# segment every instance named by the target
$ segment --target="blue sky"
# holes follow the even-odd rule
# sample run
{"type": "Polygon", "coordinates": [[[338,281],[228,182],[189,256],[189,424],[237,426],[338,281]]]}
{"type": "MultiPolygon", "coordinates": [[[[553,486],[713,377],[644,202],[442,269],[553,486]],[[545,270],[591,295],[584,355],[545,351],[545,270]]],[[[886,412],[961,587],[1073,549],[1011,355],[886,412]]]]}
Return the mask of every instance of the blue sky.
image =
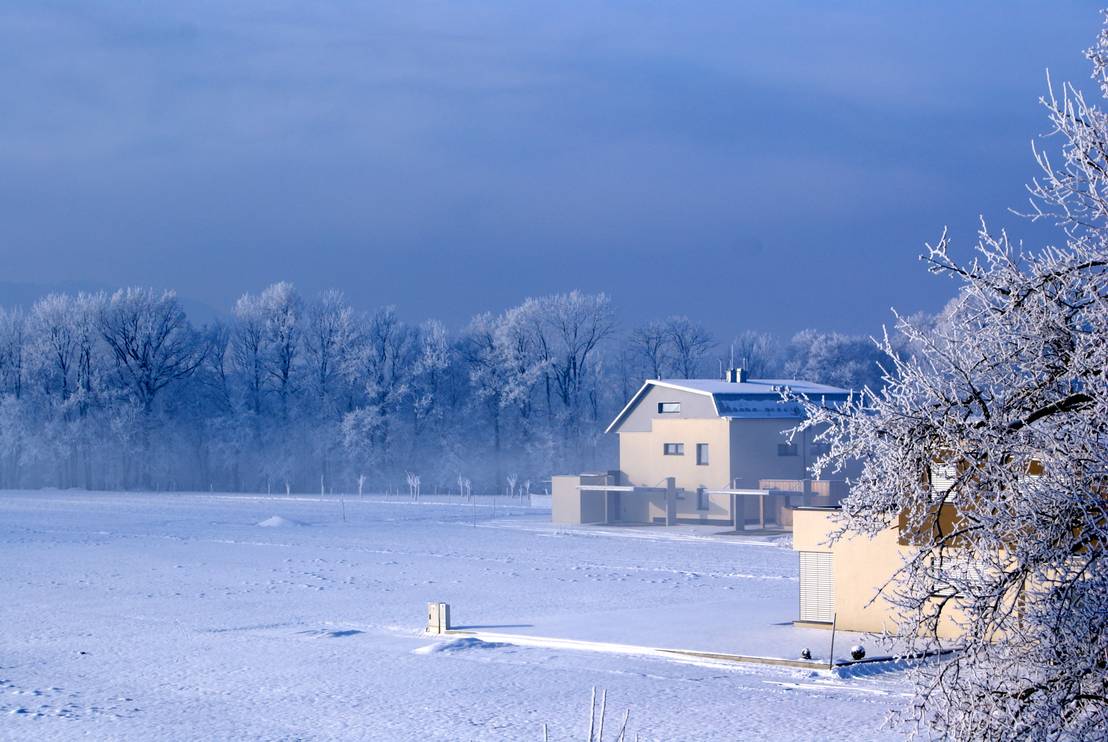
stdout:
{"type": "Polygon", "coordinates": [[[287,278],[307,292],[338,286],[361,308],[394,302],[412,320],[436,316],[456,326],[478,311],[500,309],[529,295],[578,288],[611,293],[627,323],[678,312],[705,320],[722,339],[745,329],[875,331],[895,307],[906,312],[938,309],[954,287],[925,273],[915,257],[948,224],[962,250],[972,246],[978,213],[1034,241],[1043,235],[1006,212],[1026,199],[1023,184],[1034,175],[1029,142],[1047,126],[1037,101],[1045,89],[1045,71],[1089,85],[1083,53],[1100,27],[1096,4],[1085,2],[872,3],[618,2],[145,2],[17,2],[0,5],[0,301],[45,286],[141,284],[175,288],[191,301],[225,309],[239,293],[287,278]]]}

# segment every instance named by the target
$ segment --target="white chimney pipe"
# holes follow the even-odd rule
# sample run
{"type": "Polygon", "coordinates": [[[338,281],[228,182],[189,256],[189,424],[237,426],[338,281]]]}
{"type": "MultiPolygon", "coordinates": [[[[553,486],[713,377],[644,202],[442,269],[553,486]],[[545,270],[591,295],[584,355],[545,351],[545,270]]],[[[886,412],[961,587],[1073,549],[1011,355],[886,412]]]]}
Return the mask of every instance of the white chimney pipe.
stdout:
{"type": "Polygon", "coordinates": [[[727,381],[731,383],[742,383],[747,381],[748,377],[747,371],[743,368],[732,368],[728,370],[727,377],[727,381]]]}

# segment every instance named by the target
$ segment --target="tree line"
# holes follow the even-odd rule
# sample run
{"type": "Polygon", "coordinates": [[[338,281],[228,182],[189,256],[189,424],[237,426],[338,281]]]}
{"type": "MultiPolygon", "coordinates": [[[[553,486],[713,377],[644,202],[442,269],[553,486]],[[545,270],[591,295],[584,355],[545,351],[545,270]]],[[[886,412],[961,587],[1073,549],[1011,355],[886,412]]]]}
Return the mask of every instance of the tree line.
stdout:
{"type": "Polygon", "coordinates": [[[455,490],[466,479],[479,491],[503,491],[508,478],[537,493],[552,473],[605,468],[614,463],[615,445],[601,431],[645,378],[714,377],[733,360],[756,376],[788,376],[858,388],[880,385],[879,348],[866,337],[805,331],[787,339],[745,331],[724,348],[701,323],[678,315],[622,331],[607,295],[576,292],[531,298],[500,313],[483,313],[454,333],[440,322],[406,323],[392,306],[357,312],[337,290],[306,298],[285,281],[237,299],[227,319],[195,326],[173,293],[135,287],[108,293],[50,294],[27,308],[0,309],[0,487],[268,491],[348,491],[365,485],[375,490],[401,488],[408,473],[418,472],[425,492],[455,490]]]}

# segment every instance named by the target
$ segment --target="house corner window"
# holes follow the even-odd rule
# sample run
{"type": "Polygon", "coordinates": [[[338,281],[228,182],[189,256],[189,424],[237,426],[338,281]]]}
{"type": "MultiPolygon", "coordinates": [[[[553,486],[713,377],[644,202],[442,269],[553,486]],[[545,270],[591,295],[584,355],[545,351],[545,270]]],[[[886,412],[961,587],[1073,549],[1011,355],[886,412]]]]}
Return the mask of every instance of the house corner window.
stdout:
{"type": "Polygon", "coordinates": [[[684,456],[684,443],[664,443],[663,450],[664,455],[671,456],[684,456]]]}
{"type": "Polygon", "coordinates": [[[798,448],[796,443],[782,443],[778,445],[778,456],[798,456],[798,448]]]}
{"type": "Polygon", "coordinates": [[[705,443],[698,443],[696,447],[696,461],[697,465],[709,465],[709,444],[705,443]]]}
{"type": "Polygon", "coordinates": [[[681,403],[677,402],[658,402],[658,414],[672,414],[681,412],[681,403]]]}

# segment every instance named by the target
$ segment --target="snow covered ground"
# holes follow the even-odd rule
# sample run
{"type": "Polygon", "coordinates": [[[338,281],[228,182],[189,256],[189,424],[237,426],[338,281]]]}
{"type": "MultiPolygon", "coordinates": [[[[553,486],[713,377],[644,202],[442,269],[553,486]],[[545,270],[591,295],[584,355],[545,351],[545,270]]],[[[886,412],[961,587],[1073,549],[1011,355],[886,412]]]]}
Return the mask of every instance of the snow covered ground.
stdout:
{"type": "Polygon", "coordinates": [[[794,657],[803,646],[826,658],[829,632],[795,629],[797,557],[782,543],[716,535],[718,528],[570,529],[549,525],[549,512],[485,505],[346,498],[346,523],[337,497],[49,492],[0,492],[0,739],[233,739],[541,740],[541,724],[550,724],[550,740],[583,740],[590,687],[607,689],[610,732],[615,715],[631,710],[629,729],[644,740],[877,739],[894,737],[881,723],[889,709],[908,700],[901,676],[878,668],[840,674],[785,668],[570,649],[537,640],[525,643],[421,635],[427,601],[451,602],[454,623],[477,631],[794,657]]]}

